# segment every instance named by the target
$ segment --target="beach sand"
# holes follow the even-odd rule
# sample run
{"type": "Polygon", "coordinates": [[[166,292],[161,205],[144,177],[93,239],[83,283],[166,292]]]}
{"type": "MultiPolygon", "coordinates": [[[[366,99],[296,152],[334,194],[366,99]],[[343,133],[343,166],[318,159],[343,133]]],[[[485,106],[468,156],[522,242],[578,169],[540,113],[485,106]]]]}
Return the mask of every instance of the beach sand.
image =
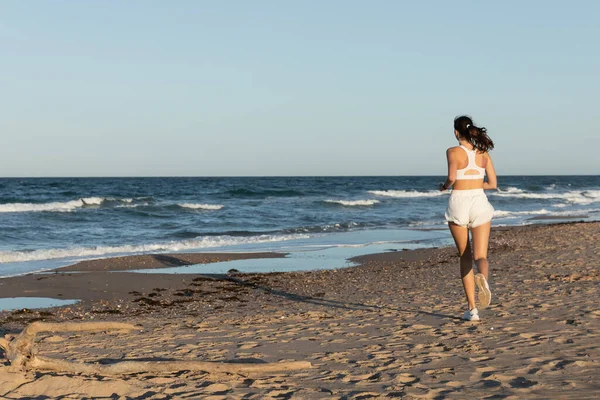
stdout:
{"type": "MultiPolygon", "coordinates": [[[[0,321],[5,333],[18,333],[29,321],[107,320],[140,324],[144,330],[129,333],[79,333],[40,335],[37,351],[47,356],[87,362],[131,360],[189,359],[211,361],[254,360],[258,362],[311,361],[312,369],[278,373],[233,375],[183,371],[175,374],[138,374],[119,377],[90,376],[56,373],[8,374],[6,363],[0,366],[0,398],[77,398],[86,397],[164,399],[189,398],[224,399],[277,399],[458,398],[520,399],[525,398],[597,398],[600,388],[600,309],[600,222],[590,222],[493,229],[490,244],[492,306],[480,312],[482,322],[460,321],[466,303],[460,281],[456,249],[448,248],[383,253],[356,258],[359,267],[323,271],[263,274],[191,275],[139,274],[114,270],[177,265],[177,261],[154,256],[87,262],[56,273],[1,279],[0,296],[57,296],[82,299],[80,304],[41,311],[21,310],[0,314],[0,321]]],[[[192,255],[178,262],[217,261],[228,256],[192,255]]]]}

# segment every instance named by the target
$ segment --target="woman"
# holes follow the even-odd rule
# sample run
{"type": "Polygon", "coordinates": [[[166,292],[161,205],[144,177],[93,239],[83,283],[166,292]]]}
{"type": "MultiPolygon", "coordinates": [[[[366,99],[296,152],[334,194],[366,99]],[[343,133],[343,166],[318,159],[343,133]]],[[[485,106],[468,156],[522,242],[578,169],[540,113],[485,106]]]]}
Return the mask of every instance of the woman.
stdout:
{"type": "Polygon", "coordinates": [[[497,178],[489,152],[494,146],[493,142],[487,134],[485,128],[476,126],[469,116],[459,116],[454,121],[454,133],[460,145],[447,149],[448,175],[446,181],[440,185],[440,190],[444,191],[453,187],[445,217],[460,255],[460,268],[462,281],[469,309],[464,313],[463,319],[471,321],[480,319],[475,302],[475,285],[477,284],[479,291],[478,297],[481,309],[487,307],[492,299],[488,283],[489,273],[487,254],[491,225],[494,210],[488,201],[484,190],[497,188],[497,178]],[[474,258],[479,273],[475,276],[471,267],[474,258]],[[471,257],[471,245],[469,241],[469,231],[471,232],[473,253],[471,257]],[[483,180],[487,174],[487,181],[483,180]]]}

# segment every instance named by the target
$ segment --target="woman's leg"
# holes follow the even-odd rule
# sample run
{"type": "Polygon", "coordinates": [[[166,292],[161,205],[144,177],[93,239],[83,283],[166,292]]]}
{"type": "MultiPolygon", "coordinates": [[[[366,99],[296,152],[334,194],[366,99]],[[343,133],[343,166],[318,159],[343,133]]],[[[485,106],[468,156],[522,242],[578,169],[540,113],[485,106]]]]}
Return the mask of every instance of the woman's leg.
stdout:
{"type": "Polygon", "coordinates": [[[471,229],[475,262],[477,265],[479,273],[475,277],[475,282],[479,289],[478,293],[479,303],[481,308],[485,308],[488,307],[491,301],[491,293],[488,282],[489,268],[487,258],[487,252],[491,225],[491,221],[471,229]]]}
{"type": "Polygon", "coordinates": [[[469,310],[476,308],[475,301],[475,287],[474,276],[472,268],[472,260],[468,228],[457,225],[449,221],[449,227],[460,256],[460,269],[462,281],[468,304],[469,310]]]}
{"type": "Polygon", "coordinates": [[[489,281],[489,267],[487,259],[488,246],[491,227],[491,221],[470,229],[471,231],[473,246],[473,256],[479,272],[489,281]]]}

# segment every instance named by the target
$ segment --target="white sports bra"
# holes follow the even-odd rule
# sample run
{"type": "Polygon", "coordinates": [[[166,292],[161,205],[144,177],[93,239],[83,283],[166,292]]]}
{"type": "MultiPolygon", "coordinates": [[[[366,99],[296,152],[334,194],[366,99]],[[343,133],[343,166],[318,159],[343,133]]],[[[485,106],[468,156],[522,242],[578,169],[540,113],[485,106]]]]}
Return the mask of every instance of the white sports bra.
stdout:
{"type": "Polygon", "coordinates": [[[461,145],[459,146],[467,153],[468,159],[468,164],[465,168],[457,170],[456,180],[469,180],[484,179],[485,175],[485,169],[478,166],[475,161],[476,150],[470,150],[465,147],[461,145]],[[471,173],[466,174],[467,170],[471,173]]]}

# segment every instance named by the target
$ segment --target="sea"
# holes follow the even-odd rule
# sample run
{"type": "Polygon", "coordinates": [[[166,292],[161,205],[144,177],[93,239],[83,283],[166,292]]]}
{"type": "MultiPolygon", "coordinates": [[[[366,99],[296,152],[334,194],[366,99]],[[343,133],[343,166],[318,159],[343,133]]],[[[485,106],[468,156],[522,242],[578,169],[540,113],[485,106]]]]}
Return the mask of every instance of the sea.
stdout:
{"type": "MultiPolygon", "coordinates": [[[[371,177],[168,177],[144,178],[0,178],[0,277],[50,270],[85,259],[137,254],[171,252],[238,252],[279,251],[297,255],[284,266],[273,260],[246,265],[249,271],[271,270],[289,270],[343,267],[346,257],[379,251],[396,251],[409,248],[442,246],[452,244],[444,219],[444,214],[449,194],[436,189],[444,178],[439,176],[375,176],[371,177]]],[[[500,176],[500,189],[486,193],[495,210],[493,225],[520,225],[551,222],[600,220],[600,176],[500,176]]]]}

